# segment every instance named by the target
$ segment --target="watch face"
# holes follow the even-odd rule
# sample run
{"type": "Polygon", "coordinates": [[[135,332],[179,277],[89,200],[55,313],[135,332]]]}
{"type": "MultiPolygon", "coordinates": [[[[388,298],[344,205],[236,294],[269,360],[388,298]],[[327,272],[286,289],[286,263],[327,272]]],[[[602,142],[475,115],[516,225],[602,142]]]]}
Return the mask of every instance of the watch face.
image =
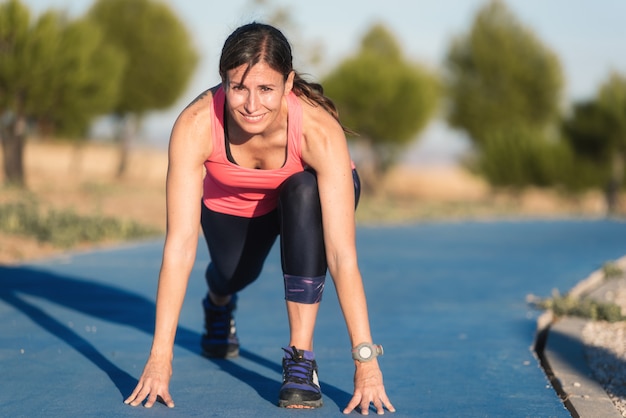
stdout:
{"type": "Polygon", "coordinates": [[[364,346],[359,349],[359,356],[364,359],[367,359],[371,357],[372,355],[372,349],[368,346],[364,346]]]}

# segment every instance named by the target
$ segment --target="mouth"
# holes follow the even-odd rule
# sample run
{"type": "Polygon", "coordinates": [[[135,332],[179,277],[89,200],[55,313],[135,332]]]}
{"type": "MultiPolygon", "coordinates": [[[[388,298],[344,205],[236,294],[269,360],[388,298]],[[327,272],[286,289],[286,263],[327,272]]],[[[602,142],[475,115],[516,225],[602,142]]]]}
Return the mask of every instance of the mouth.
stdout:
{"type": "Polygon", "coordinates": [[[255,115],[251,115],[241,114],[241,115],[243,119],[244,120],[249,123],[257,123],[264,119],[265,114],[255,115]]]}

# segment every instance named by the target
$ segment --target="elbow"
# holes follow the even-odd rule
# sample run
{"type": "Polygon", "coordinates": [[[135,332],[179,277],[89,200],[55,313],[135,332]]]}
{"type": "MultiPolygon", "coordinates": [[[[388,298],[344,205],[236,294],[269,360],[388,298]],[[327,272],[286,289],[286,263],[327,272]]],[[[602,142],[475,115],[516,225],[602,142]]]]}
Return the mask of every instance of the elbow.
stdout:
{"type": "Polygon", "coordinates": [[[327,263],[329,272],[332,278],[335,280],[340,277],[352,276],[358,272],[358,267],[357,260],[355,255],[340,255],[335,253],[331,253],[331,255],[327,257],[327,263]]]}
{"type": "Polygon", "coordinates": [[[164,261],[169,260],[178,265],[189,265],[194,263],[196,256],[198,236],[194,237],[189,236],[183,239],[178,239],[171,237],[167,237],[164,245],[163,258],[164,261]]]}

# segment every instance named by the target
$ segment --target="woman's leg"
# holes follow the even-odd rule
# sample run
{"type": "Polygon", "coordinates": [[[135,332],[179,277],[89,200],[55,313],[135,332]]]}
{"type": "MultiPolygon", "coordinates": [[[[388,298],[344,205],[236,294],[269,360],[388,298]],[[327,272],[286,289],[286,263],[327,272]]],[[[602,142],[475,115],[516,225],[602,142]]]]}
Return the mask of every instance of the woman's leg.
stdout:
{"type": "MultiPolygon", "coordinates": [[[[323,402],[317,374],[317,365],[313,351],[313,337],[316,318],[323,292],[327,267],[322,224],[322,216],[316,176],[311,170],[292,175],[282,186],[279,204],[279,213],[281,229],[281,251],[285,290],[285,294],[290,330],[290,347],[284,348],[283,369],[283,381],[279,395],[279,406],[289,408],[319,408],[323,402]]],[[[358,177],[354,171],[355,191],[358,200],[360,189],[358,177]]]]}
{"type": "MultiPolygon", "coordinates": [[[[315,173],[309,170],[292,175],[282,186],[279,207],[281,230],[281,251],[285,288],[285,293],[290,329],[290,346],[312,351],[315,322],[323,292],[327,268],[319,193],[315,173]]],[[[360,193],[360,183],[356,171],[354,171],[355,196],[357,203],[360,193]]]]}
{"type": "Polygon", "coordinates": [[[279,208],[281,231],[281,251],[286,301],[290,330],[290,347],[312,351],[314,326],[323,291],[327,266],[324,246],[319,195],[315,174],[309,171],[305,171],[293,175],[282,185],[279,208]]]}
{"type": "Polygon", "coordinates": [[[211,261],[206,271],[206,278],[209,289],[208,295],[203,301],[205,316],[205,329],[201,343],[204,354],[209,357],[220,358],[238,356],[239,346],[233,313],[237,302],[236,294],[259,276],[265,260],[278,234],[278,227],[276,211],[264,216],[250,219],[217,213],[210,210],[203,205],[202,210],[201,223],[210,254],[211,261]]]}
{"type": "Polygon", "coordinates": [[[211,261],[206,272],[206,279],[211,294],[217,299],[227,299],[232,295],[241,290],[254,281],[260,274],[265,260],[271,249],[279,233],[276,211],[259,217],[251,218],[240,217],[214,212],[202,205],[201,223],[204,235],[209,250],[211,261]]]}

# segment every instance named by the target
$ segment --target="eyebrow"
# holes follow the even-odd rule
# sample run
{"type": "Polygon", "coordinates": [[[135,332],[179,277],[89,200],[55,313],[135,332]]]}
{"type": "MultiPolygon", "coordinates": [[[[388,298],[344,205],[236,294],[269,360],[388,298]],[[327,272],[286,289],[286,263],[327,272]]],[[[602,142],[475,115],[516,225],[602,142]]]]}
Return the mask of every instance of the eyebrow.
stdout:
{"type": "MultiPolygon", "coordinates": [[[[241,82],[237,81],[231,81],[228,83],[230,87],[246,87],[245,83],[242,80],[241,82]]],[[[267,88],[276,88],[276,84],[272,83],[268,83],[264,84],[261,84],[256,87],[267,88]]]]}

